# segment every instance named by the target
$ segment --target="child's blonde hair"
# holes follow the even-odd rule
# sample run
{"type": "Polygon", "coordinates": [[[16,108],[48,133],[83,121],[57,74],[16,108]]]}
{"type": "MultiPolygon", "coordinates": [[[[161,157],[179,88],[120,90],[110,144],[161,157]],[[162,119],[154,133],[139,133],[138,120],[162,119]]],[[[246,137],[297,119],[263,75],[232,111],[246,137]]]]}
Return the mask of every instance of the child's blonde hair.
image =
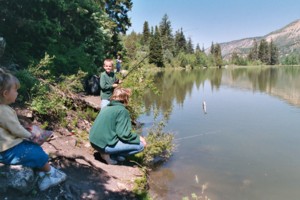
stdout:
{"type": "Polygon", "coordinates": [[[111,63],[113,68],[114,66],[114,61],[111,59],[105,59],[104,61],[104,65],[106,65],[106,63],[111,63]]]}
{"type": "Polygon", "coordinates": [[[126,105],[128,104],[130,95],[131,95],[131,89],[127,88],[124,88],[118,87],[116,88],[115,88],[113,93],[110,99],[111,100],[119,101],[126,105]]]}
{"type": "Polygon", "coordinates": [[[14,86],[18,89],[20,88],[20,83],[18,79],[16,77],[11,74],[6,72],[1,68],[0,69],[0,102],[2,101],[3,97],[4,91],[9,90],[14,86]]]}

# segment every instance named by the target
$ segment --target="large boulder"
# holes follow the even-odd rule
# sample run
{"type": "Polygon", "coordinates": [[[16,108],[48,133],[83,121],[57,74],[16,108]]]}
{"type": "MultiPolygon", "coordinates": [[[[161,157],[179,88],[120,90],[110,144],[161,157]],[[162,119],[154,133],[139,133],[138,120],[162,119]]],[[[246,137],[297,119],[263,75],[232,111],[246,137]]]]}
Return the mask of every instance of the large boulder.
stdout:
{"type": "Polygon", "coordinates": [[[5,192],[9,189],[14,189],[24,194],[28,193],[29,192],[35,187],[37,179],[34,172],[31,168],[21,167],[23,166],[17,165],[13,166],[5,165],[0,164],[0,194],[5,192]]]}
{"type": "Polygon", "coordinates": [[[3,54],[5,49],[6,43],[5,39],[2,37],[0,37],[0,59],[3,54]]]}

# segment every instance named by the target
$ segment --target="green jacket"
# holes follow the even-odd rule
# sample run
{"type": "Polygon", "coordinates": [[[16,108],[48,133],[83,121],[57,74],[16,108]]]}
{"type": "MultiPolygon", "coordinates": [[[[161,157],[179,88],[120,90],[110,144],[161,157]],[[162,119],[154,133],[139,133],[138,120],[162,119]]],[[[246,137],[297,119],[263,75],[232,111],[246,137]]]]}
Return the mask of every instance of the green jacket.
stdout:
{"type": "Polygon", "coordinates": [[[140,137],[136,133],[132,132],[131,123],[129,112],[121,102],[117,101],[111,101],[105,109],[101,110],[96,119],[91,129],[89,134],[89,138],[90,142],[99,147],[103,149],[107,146],[113,146],[120,140],[125,143],[134,144],[140,144],[140,137]]]}
{"type": "Polygon", "coordinates": [[[114,72],[112,72],[109,74],[105,73],[107,72],[102,72],[100,78],[100,85],[101,91],[100,93],[101,99],[105,99],[109,100],[112,95],[112,94],[114,90],[113,85],[116,80],[116,77],[114,72]]]}

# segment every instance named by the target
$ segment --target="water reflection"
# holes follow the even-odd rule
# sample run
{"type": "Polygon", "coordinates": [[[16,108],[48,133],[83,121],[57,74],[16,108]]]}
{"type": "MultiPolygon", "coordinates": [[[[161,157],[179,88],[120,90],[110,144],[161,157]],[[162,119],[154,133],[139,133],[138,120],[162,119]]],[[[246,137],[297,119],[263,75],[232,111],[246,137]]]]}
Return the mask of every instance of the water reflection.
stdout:
{"type": "MultiPolygon", "coordinates": [[[[194,83],[198,89],[203,86],[206,81],[210,81],[211,91],[218,90],[221,84],[236,88],[252,90],[254,92],[258,91],[267,93],[271,95],[276,96],[296,106],[300,106],[300,67],[248,67],[246,68],[224,69],[213,68],[215,69],[189,70],[190,71],[181,70],[169,70],[155,74],[154,77],[155,84],[160,92],[160,96],[156,95],[149,90],[145,95],[145,103],[147,110],[157,109],[165,113],[172,110],[173,100],[177,104],[182,105],[184,102],[186,97],[191,94],[194,83]]],[[[204,95],[202,103],[206,104],[204,95]]]]}
{"type": "MultiPolygon", "coordinates": [[[[227,69],[208,69],[189,71],[169,71],[161,72],[155,75],[157,86],[161,92],[161,96],[148,93],[145,97],[146,106],[150,109],[149,114],[155,109],[168,113],[168,129],[175,133],[175,142],[178,142],[178,148],[171,160],[151,174],[150,178],[156,182],[150,184],[151,189],[157,195],[155,199],[182,199],[185,195],[192,199],[191,193],[195,193],[199,197],[203,195],[215,200],[268,199],[276,200],[289,199],[298,199],[300,195],[298,187],[300,183],[300,161],[299,154],[300,128],[298,124],[300,119],[300,67],[251,67],[247,68],[227,69]],[[204,115],[202,109],[204,99],[206,101],[208,114],[204,115]]],[[[152,116],[142,116],[148,118],[152,116]]]]}

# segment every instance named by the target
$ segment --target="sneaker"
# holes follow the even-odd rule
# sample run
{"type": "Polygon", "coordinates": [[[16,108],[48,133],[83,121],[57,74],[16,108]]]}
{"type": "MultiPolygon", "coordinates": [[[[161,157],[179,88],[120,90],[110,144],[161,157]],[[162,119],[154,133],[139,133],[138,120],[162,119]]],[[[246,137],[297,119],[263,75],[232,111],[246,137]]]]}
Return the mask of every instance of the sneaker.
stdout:
{"type": "Polygon", "coordinates": [[[107,162],[105,163],[112,165],[116,165],[117,163],[117,161],[110,158],[110,155],[105,153],[101,153],[101,157],[107,162]]]}
{"type": "Polygon", "coordinates": [[[123,156],[119,155],[111,155],[111,159],[116,160],[120,162],[122,162],[126,160],[127,159],[123,156]]]}
{"type": "Polygon", "coordinates": [[[63,172],[57,169],[54,169],[54,172],[50,174],[45,173],[45,174],[41,179],[38,184],[40,191],[44,191],[53,186],[57,185],[66,180],[66,174],[63,172]]]}
{"type": "Polygon", "coordinates": [[[125,161],[126,158],[123,156],[117,156],[117,160],[121,162],[125,161]]]}

